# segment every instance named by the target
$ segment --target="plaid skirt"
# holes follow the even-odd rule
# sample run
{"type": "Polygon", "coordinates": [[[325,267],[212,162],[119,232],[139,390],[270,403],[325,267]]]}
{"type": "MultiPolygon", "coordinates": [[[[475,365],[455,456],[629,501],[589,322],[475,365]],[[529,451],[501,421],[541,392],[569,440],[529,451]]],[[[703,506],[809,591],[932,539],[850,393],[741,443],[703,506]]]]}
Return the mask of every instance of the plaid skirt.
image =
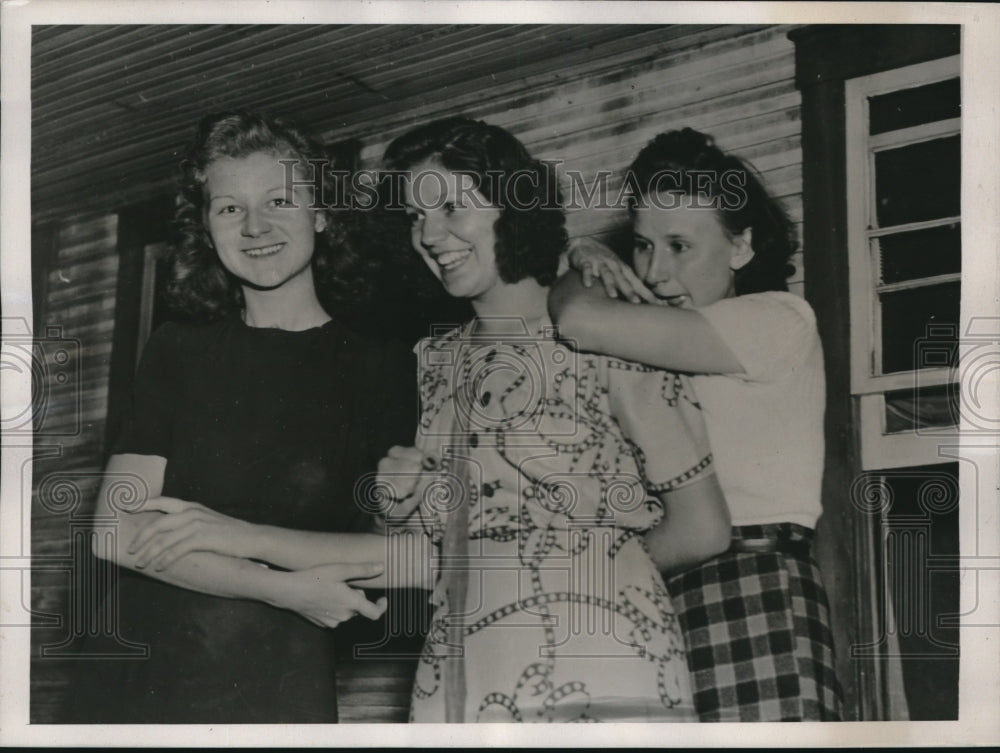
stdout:
{"type": "Polygon", "coordinates": [[[816,563],[808,550],[813,530],[793,523],[734,527],[734,549],[670,579],[667,585],[685,635],[695,706],[701,721],[839,721],[842,693],[836,677],[827,598],[816,563]],[[762,539],[772,540],[775,551],[736,551],[764,543],[762,539]]]}

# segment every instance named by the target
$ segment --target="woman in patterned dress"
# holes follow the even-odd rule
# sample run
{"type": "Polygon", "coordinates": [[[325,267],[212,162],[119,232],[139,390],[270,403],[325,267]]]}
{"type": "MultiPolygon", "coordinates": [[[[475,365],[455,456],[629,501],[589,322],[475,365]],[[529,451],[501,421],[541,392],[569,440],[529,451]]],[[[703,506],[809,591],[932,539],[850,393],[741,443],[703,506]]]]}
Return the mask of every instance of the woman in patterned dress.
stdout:
{"type": "MultiPolygon", "coordinates": [[[[450,295],[470,300],[476,316],[460,328],[422,340],[417,348],[422,416],[414,448],[394,448],[380,466],[379,480],[397,502],[387,522],[386,573],[372,584],[432,586],[433,619],[414,683],[412,721],[683,721],[695,719],[681,635],[658,567],[680,568],[716,554],[728,544],[729,517],[714,475],[700,412],[685,378],[611,358],[578,354],[556,339],[545,306],[566,236],[555,181],[512,135],[500,128],[464,118],[452,118],[419,127],[396,140],[387,151],[387,165],[401,175],[413,246],[450,295]]],[[[329,561],[358,562],[372,550],[369,537],[249,530],[242,553],[294,570],[329,561]]],[[[218,515],[181,502],[145,533],[141,558],[157,567],[195,549],[219,545],[212,533],[227,526],[218,515]]]]}

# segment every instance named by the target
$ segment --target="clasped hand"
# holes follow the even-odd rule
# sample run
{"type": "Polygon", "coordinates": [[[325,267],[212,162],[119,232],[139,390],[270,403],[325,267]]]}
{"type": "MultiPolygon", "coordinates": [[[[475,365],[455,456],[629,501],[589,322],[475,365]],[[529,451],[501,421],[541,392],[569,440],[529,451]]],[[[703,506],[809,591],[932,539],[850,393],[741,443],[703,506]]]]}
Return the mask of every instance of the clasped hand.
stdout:
{"type": "Polygon", "coordinates": [[[380,574],[384,568],[379,564],[373,563],[329,564],[288,573],[289,586],[277,606],[293,610],[320,627],[335,627],[359,614],[373,620],[380,618],[387,608],[387,599],[383,595],[374,604],[366,598],[363,591],[350,585],[349,581],[373,577],[380,574]]]}
{"type": "MultiPolygon", "coordinates": [[[[142,511],[165,513],[139,530],[127,551],[134,556],[134,567],[161,572],[189,553],[201,551],[245,559],[260,557],[262,535],[266,535],[262,527],[225,515],[200,504],[168,497],[157,497],[148,501],[142,511]]],[[[292,610],[321,627],[334,627],[358,614],[377,620],[388,606],[384,597],[373,603],[366,598],[363,591],[350,585],[350,581],[372,578],[382,573],[384,566],[377,562],[324,564],[281,574],[282,584],[277,595],[266,600],[274,606],[292,610]]]]}
{"type": "Polygon", "coordinates": [[[414,447],[393,446],[378,464],[377,486],[387,492],[389,498],[382,515],[384,520],[400,521],[408,518],[419,506],[423,490],[431,479],[429,474],[440,467],[440,461],[434,456],[414,447]]]}
{"type": "Polygon", "coordinates": [[[608,297],[625,299],[634,303],[644,302],[658,304],[659,300],[644,284],[629,265],[624,262],[608,247],[589,237],[581,237],[570,240],[568,258],[571,267],[581,272],[582,280],[585,287],[591,288],[596,278],[600,280],[608,297]]]}
{"type": "Polygon", "coordinates": [[[148,500],[143,508],[144,512],[166,513],[142,527],[128,547],[129,554],[133,555],[135,568],[161,571],[169,567],[182,557],[194,551],[207,551],[239,558],[252,558],[259,555],[258,527],[250,523],[225,515],[203,505],[174,498],[161,496],[148,500]]]}

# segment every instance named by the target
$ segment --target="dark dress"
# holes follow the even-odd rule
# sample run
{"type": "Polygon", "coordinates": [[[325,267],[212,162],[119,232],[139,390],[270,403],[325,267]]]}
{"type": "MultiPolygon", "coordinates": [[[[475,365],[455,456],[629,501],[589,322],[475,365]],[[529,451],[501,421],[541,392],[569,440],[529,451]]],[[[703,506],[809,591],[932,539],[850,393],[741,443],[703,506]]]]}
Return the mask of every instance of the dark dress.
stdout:
{"type": "MultiPolygon", "coordinates": [[[[234,317],[209,325],[164,325],[151,336],[138,371],[132,412],[114,452],[162,456],[167,459],[163,495],[202,503],[223,513],[252,522],[299,529],[330,531],[363,531],[372,520],[355,502],[354,487],[392,445],[412,442],[416,403],[413,358],[402,345],[377,344],[352,334],[334,322],[302,332],[250,328],[234,317]]],[[[214,597],[177,587],[119,568],[120,637],[149,646],[148,659],[81,660],[70,694],[80,722],[297,723],[337,721],[332,634],[296,614],[255,601],[214,597]]],[[[375,640],[380,623],[370,623],[375,640]]]]}

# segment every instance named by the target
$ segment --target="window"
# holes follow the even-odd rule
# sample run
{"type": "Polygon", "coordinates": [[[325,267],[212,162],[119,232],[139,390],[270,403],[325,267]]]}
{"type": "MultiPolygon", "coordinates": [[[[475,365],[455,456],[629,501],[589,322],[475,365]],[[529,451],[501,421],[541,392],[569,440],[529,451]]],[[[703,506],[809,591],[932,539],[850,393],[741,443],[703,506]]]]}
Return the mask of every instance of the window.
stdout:
{"type": "Polygon", "coordinates": [[[956,360],[960,301],[961,244],[960,189],[961,141],[961,92],[958,56],[954,56],[850,80],[845,83],[847,148],[848,222],[851,323],[851,391],[859,401],[862,467],[867,470],[946,462],[937,454],[941,433],[957,433],[958,413],[954,366],[956,360]]]}
{"type": "Polygon", "coordinates": [[[150,335],[166,318],[166,313],[163,298],[167,273],[165,261],[168,247],[166,242],[156,242],[145,246],[143,250],[143,260],[141,282],[141,295],[138,316],[138,332],[136,365],[141,357],[145,345],[150,335]]]}

